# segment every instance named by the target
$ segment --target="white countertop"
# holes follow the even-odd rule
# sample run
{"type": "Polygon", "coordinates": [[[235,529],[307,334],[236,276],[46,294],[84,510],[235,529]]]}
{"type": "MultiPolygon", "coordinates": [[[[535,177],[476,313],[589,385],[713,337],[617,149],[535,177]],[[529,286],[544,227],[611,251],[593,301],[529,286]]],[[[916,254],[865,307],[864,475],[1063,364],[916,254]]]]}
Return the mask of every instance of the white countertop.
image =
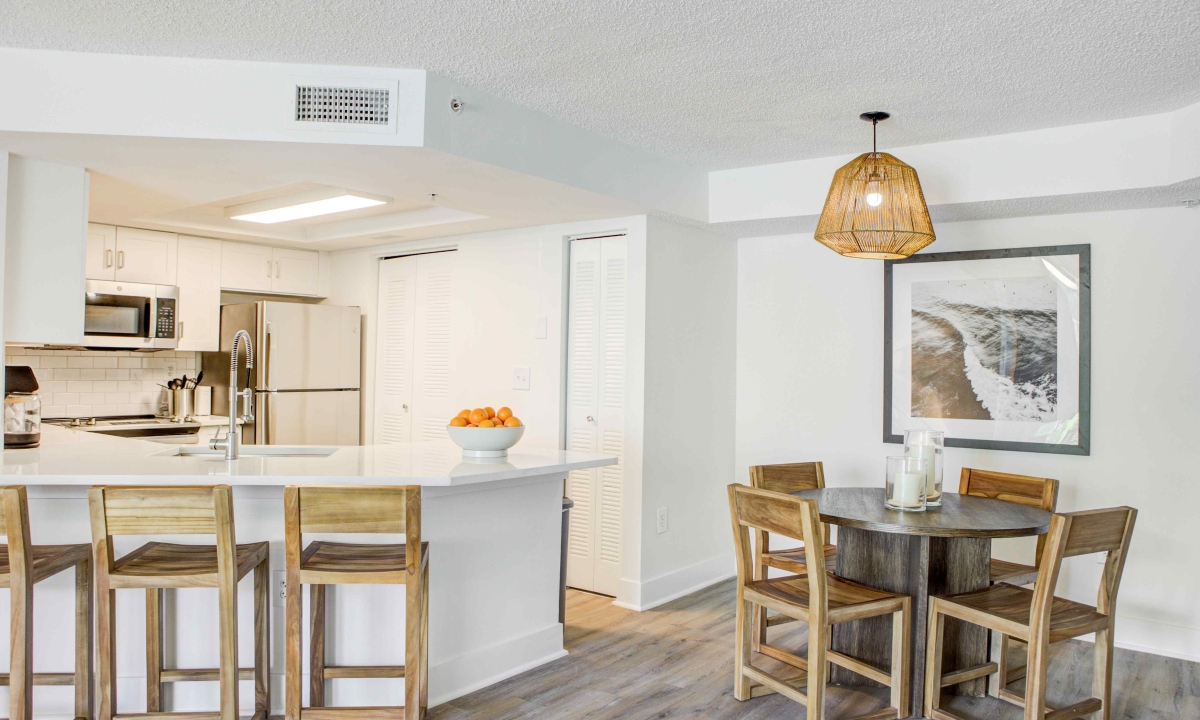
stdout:
{"type": "Polygon", "coordinates": [[[230,462],[222,458],[169,456],[175,449],[161,444],[43,425],[40,448],[3,450],[3,484],[50,485],[222,483],[241,486],[278,486],[301,483],[350,484],[413,484],[427,486],[459,486],[564,473],[574,470],[617,464],[616,456],[541,448],[516,446],[500,461],[463,460],[460,449],[449,441],[371,446],[340,447],[329,457],[244,457],[230,462]]]}

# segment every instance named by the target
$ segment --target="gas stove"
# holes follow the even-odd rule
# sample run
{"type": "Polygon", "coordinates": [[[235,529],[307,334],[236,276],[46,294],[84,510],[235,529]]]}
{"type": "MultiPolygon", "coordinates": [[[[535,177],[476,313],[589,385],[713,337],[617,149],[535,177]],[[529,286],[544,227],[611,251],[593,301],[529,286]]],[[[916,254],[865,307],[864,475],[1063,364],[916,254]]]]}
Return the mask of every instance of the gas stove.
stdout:
{"type": "Polygon", "coordinates": [[[42,422],[81,431],[128,437],[141,437],[194,435],[198,433],[201,424],[195,421],[175,421],[170,418],[147,415],[123,416],[80,418],[66,418],[44,419],[42,422]]]}

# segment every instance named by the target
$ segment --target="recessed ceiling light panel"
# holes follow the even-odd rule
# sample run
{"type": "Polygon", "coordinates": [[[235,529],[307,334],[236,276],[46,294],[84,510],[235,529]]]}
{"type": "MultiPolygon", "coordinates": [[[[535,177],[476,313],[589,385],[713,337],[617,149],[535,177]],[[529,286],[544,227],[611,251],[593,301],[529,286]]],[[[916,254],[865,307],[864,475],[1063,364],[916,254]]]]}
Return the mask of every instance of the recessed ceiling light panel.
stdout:
{"type": "Polygon", "coordinates": [[[349,211],[389,203],[391,198],[339,188],[320,188],[315,190],[232,206],[225,207],[225,216],[231,219],[264,224],[272,224],[349,211]]]}

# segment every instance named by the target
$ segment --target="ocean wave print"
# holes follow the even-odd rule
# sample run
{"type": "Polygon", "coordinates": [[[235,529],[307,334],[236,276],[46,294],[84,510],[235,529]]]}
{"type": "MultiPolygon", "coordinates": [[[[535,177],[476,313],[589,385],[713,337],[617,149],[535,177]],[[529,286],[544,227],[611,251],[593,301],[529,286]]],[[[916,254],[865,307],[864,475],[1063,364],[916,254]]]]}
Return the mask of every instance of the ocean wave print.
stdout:
{"type": "Polygon", "coordinates": [[[1057,285],[1050,279],[1026,278],[1021,279],[912,283],[912,416],[923,417],[1043,422],[1057,420],[1057,285]]]}

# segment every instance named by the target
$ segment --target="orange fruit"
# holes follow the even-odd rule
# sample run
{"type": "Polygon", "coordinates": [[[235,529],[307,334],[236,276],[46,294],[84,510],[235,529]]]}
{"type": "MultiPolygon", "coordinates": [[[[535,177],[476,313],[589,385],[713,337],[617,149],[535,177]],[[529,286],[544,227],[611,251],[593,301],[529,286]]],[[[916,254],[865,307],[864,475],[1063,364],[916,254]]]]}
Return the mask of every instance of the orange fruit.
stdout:
{"type": "Polygon", "coordinates": [[[463,409],[456,417],[464,419],[469,419],[471,410],[467,409],[463,409]]]}
{"type": "Polygon", "coordinates": [[[503,421],[505,421],[513,415],[511,409],[507,407],[501,407],[496,413],[496,417],[503,421]]]}
{"type": "Polygon", "coordinates": [[[488,416],[483,409],[479,409],[477,408],[470,413],[469,420],[471,424],[477,425],[482,421],[488,419],[488,416]]]}
{"type": "Polygon", "coordinates": [[[509,416],[504,422],[505,427],[518,427],[522,425],[520,420],[514,416],[509,416]]]}
{"type": "Polygon", "coordinates": [[[488,428],[495,427],[495,424],[489,419],[483,419],[477,426],[483,428],[488,428]]]}
{"type": "Polygon", "coordinates": [[[494,409],[490,407],[485,407],[484,409],[487,414],[487,418],[493,418],[497,415],[494,409]]]}
{"type": "Polygon", "coordinates": [[[459,416],[450,420],[449,425],[456,427],[466,427],[468,423],[466,421],[463,417],[459,416]]]}

